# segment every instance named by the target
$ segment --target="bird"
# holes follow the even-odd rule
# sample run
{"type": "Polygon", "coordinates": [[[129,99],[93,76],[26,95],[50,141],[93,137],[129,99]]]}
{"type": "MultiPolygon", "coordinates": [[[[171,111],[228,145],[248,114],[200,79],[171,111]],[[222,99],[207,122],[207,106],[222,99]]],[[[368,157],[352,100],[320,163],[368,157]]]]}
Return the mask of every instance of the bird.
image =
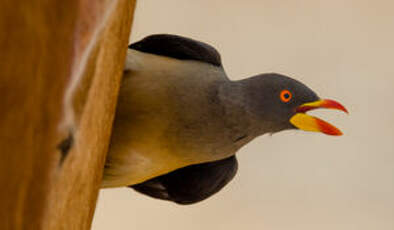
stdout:
{"type": "Polygon", "coordinates": [[[240,80],[230,80],[223,67],[220,55],[216,49],[209,44],[179,35],[165,34],[154,34],[132,44],[128,47],[109,149],[104,169],[102,188],[121,187],[129,187],[147,196],[184,205],[197,203],[217,193],[233,179],[238,169],[236,154],[239,149],[257,137],[266,134],[271,134],[286,130],[296,130],[313,131],[336,136],[343,135],[340,130],[327,122],[306,113],[311,110],[321,108],[341,110],[347,113],[347,109],[337,101],[328,99],[321,99],[315,92],[299,81],[280,73],[264,73],[240,80]]]}

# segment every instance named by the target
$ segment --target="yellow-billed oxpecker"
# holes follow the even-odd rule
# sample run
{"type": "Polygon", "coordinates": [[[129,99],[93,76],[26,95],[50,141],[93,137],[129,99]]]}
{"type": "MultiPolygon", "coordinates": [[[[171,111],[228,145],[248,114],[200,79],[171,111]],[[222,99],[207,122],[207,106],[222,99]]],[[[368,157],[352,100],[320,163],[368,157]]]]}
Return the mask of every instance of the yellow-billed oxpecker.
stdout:
{"type": "Polygon", "coordinates": [[[120,92],[109,151],[104,171],[103,187],[129,186],[137,191],[152,197],[171,201],[181,204],[191,204],[206,199],[220,190],[235,176],[237,169],[236,152],[243,146],[260,135],[292,129],[321,132],[330,135],[341,135],[341,131],[332,125],[318,118],[306,114],[307,111],[319,108],[337,109],[347,112],[341,104],[333,100],[322,99],[314,92],[302,83],[289,77],[275,73],[260,74],[243,80],[233,81],[228,78],[223,68],[219,53],[210,45],[191,39],[174,35],[160,34],[149,36],[129,46],[120,92]]]}

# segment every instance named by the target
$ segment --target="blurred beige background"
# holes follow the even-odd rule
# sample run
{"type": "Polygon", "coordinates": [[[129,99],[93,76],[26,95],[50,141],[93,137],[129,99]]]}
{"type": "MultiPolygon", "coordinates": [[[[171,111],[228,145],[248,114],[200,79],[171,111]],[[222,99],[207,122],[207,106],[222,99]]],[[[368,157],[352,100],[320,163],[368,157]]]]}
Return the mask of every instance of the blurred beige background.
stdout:
{"type": "Polygon", "coordinates": [[[238,79],[264,72],[279,72],[301,80],[325,98],[337,99],[348,107],[351,116],[331,111],[317,111],[313,113],[341,128],[345,135],[339,138],[313,133],[290,131],[258,138],[238,152],[240,166],[238,175],[223,191],[202,203],[190,206],[181,206],[143,196],[127,188],[101,190],[93,226],[94,230],[153,229],[189,230],[212,229],[326,230],[390,230],[394,229],[394,30],[394,1],[375,1],[311,0],[307,1],[271,0],[203,0],[139,0],[131,40],[135,41],[154,33],[171,33],[188,36],[212,44],[221,52],[225,69],[231,79],[238,79]]]}

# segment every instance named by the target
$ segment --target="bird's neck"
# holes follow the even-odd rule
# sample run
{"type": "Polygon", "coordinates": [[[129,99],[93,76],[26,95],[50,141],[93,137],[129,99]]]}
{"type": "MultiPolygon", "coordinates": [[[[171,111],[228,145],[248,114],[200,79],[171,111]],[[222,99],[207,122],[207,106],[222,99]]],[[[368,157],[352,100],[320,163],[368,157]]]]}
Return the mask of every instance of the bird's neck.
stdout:
{"type": "Polygon", "coordinates": [[[255,137],[271,132],[260,125],[260,119],[248,108],[250,98],[248,98],[250,94],[246,93],[246,91],[248,88],[247,84],[250,84],[249,81],[239,80],[241,81],[228,81],[220,86],[219,91],[219,97],[223,106],[225,110],[226,115],[225,117],[235,136],[239,136],[239,139],[251,140],[255,137]]]}

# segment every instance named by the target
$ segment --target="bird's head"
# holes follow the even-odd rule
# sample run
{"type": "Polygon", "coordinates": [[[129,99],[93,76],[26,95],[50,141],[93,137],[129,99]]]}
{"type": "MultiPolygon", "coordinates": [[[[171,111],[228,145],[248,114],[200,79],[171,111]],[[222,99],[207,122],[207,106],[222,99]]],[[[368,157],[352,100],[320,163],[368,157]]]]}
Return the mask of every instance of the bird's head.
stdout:
{"type": "Polygon", "coordinates": [[[258,75],[241,81],[244,89],[243,91],[245,102],[245,108],[248,113],[252,114],[257,119],[261,121],[262,129],[266,132],[274,133],[280,131],[288,129],[298,129],[308,131],[312,131],[321,132],[330,135],[342,135],[341,131],[334,126],[318,118],[306,114],[306,112],[312,110],[320,108],[334,109],[343,111],[347,113],[345,107],[333,100],[319,98],[316,93],[302,83],[289,77],[279,74],[271,73],[258,75]]]}

